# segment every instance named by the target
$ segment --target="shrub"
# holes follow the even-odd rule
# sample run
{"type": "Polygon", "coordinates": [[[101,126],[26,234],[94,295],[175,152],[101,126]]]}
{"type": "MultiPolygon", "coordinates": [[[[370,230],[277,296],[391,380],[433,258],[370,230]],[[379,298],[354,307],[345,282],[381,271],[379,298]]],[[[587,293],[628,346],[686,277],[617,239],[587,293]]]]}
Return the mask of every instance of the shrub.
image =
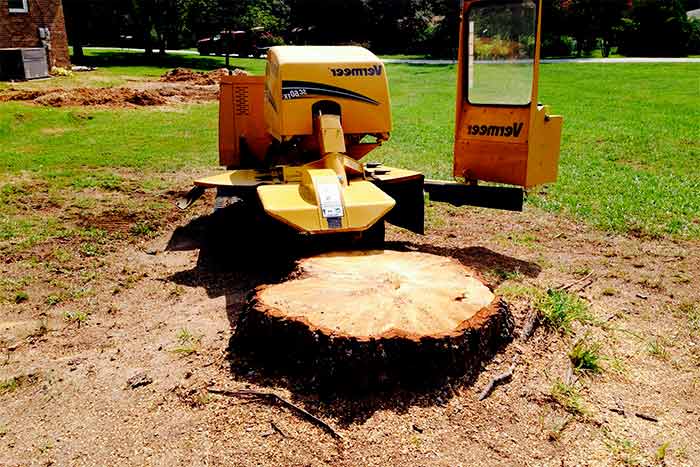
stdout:
{"type": "Polygon", "coordinates": [[[576,42],[571,36],[550,36],[542,39],[541,50],[542,56],[547,57],[565,57],[572,56],[576,48],[576,42]]]}
{"type": "Polygon", "coordinates": [[[517,58],[523,55],[525,51],[520,43],[498,38],[489,39],[481,38],[476,38],[474,48],[475,58],[480,59],[508,59],[517,58]]]}
{"type": "Polygon", "coordinates": [[[51,76],[71,76],[73,75],[73,71],[69,69],[66,68],[53,66],[50,71],[51,76]]]}
{"type": "Polygon", "coordinates": [[[617,35],[619,39],[619,52],[625,55],[638,56],[684,56],[688,53],[694,26],[692,21],[688,18],[682,4],[679,0],[641,0],[635,4],[630,16],[624,19],[617,31],[617,35]]]}

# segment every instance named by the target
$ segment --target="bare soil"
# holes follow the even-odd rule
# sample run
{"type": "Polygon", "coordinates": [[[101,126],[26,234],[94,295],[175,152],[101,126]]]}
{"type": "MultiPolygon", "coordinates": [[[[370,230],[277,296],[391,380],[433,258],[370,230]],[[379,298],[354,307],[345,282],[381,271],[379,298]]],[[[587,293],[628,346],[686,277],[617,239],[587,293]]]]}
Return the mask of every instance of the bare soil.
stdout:
{"type": "MultiPolygon", "coordinates": [[[[176,68],[167,72],[161,76],[160,81],[167,82],[187,82],[202,85],[218,85],[222,77],[229,75],[229,70],[225,68],[214,70],[207,72],[198,72],[185,68],[176,68]]],[[[236,75],[247,74],[243,69],[234,69],[231,74],[236,75]]]]}
{"type": "MultiPolygon", "coordinates": [[[[212,216],[198,218],[211,207],[201,201],[192,213],[162,216],[152,236],[135,236],[119,220],[118,214],[67,215],[66,223],[93,222],[113,232],[99,254],[83,254],[70,241],[36,245],[31,253],[0,261],[3,283],[26,283],[27,299],[6,299],[0,307],[0,466],[62,465],[411,466],[525,465],[534,466],[612,465],[700,465],[700,337],[694,312],[700,299],[700,245],[696,242],[635,238],[610,234],[530,208],[520,214],[468,208],[430,207],[428,234],[424,237],[389,228],[389,248],[448,256],[481,273],[509,302],[516,321],[516,339],[494,357],[476,378],[451,380],[446,386],[420,392],[399,389],[360,397],[313,393],[286,377],[244,360],[230,342],[250,289],[286,275],[292,264],[271,239],[212,216]],[[595,324],[576,324],[572,336],[539,327],[528,341],[519,336],[534,304],[525,291],[569,284],[591,274],[591,280],[570,288],[590,304],[595,324]],[[342,437],[340,441],[285,407],[254,399],[209,394],[208,387],[273,391],[332,425],[342,437]],[[598,342],[605,357],[601,374],[570,374],[569,350],[582,337],[598,342]],[[514,376],[481,402],[477,396],[488,382],[514,363],[514,376]],[[576,410],[553,386],[566,380],[581,396],[576,410]],[[224,242],[211,241],[212,228],[226,233],[224,242]]],[[[176,193],[162,194],[172,201],[176,193]]]]}
{"type": "MultiPolygon", "coordinates": [[[[0,92],[0,102],[13,101],[22,101],[49,107],[82,106],[132,107],[155,106],[193,102],[204,102],[218,99],[218,85],[222,76],[228,75],[228,69],[219,69],[208,72],[197,72],[182,68],[176,68],[164,74],[159,81],[137,81],[121,87],[83,87],[71,88],[21,89],[11,88],[0,92]]],[[[232,74],[246,74],[243,70],[235,69],[232,74]]]]}

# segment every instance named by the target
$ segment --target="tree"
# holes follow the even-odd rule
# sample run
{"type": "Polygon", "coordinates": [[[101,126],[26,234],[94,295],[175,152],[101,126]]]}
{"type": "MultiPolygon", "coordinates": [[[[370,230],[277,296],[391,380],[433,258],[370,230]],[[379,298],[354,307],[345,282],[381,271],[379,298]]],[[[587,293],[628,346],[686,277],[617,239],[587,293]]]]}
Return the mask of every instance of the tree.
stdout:
{"type": "Polygon", "coordinates": [[[573,41],[569,37],[571,33],[568,28],[568,12],[562,0],[543,0],[542,7],[541,40],[542,45],[541,48],[543,56],[569,56],[572,52],[573,41]]]}
{"type": "Polygon", "coordinates": [[[683,56],[687,55],[693,33],[693,24],[687,16],[683,3],[679,0],[640,0],[634,4],[632,12],[619,29],[621,52],[627,55],[668,56],[683,56]]]}
{"type": "Polygon", "coordinates": [[[257,1],[249,1],[245,7],[242,15],[238,20],[239,24],[245,29],[249,29],[255,27],[262,27],[264,30],[274,34],[279,34],[285,31],[289,24],[290,9],[286,2],[282,0],[261,0],[257,1]]]}
{"type": "Polygon", "coordinates": [[[369,0],[329,0],[321,2],[317,0],[290,0],[288,3],[290,10],[289,24],[291,28],[300,29],[306,32],[298,40],[302,42],[307,42],[317,44],[334,44],[354,42],[361,43],[368,41],[372,29],[377,19],[372,17],[368,7],[369,0]]]}
{"type": "Polygon", "coordinates": [[[608,55],[613,37],[613,32],[620,24],[627,5],[627,0],[572,0],[566,7],[568,28],[576,40],[577,55],[581,56],[584,52],[588,53],[597,47],[598,38],[602,39],[602,49],[604,57],[608,55]]]}
{"type": "Polygon", "coordinates": [[[427,0],[371,0],[366,3],[366,13],[372,18],[373,23],[368,35],[373,49],[378,52],[412,52],[427,40],[427,32],[434,16],[431,2],[427,0]]]}
{"type": "Polygon", "coordinates": [[[616,38],[616,33],[622,21],[623,16],[628,7],[627,0],[601,0],[597,3],[596,14],[597,32],[601,42],[601,52],[604,57],[608,57],[612,46],[616,38]]]}
{"type": "Polygon", "coordinates": [[[73,60],[78,63],[83,57],[83,45],[90,43],[113,43],[118,41],[125,12],[121,2],[117,0],[91,0],[87,6],[85,1],[77,0],[63,0],[64,14],[68,38],[73,48],[73,60]]]}
{"type": "Polygon", "coordinates": [[[442,57],[456,59],[457,57],[459,40],[460,14],[460,2],[456,0],[440,0],[433,3],[434,22],[430,30],[430,34],[428,46],[430,55],[436,57],[442,57]]]}

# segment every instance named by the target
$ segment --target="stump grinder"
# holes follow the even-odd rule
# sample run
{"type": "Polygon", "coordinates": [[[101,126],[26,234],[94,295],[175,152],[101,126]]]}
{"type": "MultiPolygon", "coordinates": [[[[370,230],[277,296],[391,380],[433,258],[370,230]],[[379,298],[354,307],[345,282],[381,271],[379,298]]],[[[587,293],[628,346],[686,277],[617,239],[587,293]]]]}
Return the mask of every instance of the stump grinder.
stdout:
{"type": "Polygon", "coordinates": [[[453,162],[453,181],[426,180],[421,172],[359,161],[388,140],[392,129],[387,69],[382,61],[365,48],[346,46],[277,46],[268,50],[265,76],[240,75],[224,77],[220,85],[219,130],[219,161],[226,171],[194,181],[194,188],[177,205],[184,210],[209,188],[217,188],[217,209],[238,201],[254,206],[260,213],[299,232],[314,236],[344,233],[384,240],[384,221],[423,234],[424,192],[435,201],[521,211],[525,188],[556,181],[563,118],[550,114],[548,108],[538,102],[541,2],[477,0],[463,3],[457,69],[456,117],[453,162]]]}

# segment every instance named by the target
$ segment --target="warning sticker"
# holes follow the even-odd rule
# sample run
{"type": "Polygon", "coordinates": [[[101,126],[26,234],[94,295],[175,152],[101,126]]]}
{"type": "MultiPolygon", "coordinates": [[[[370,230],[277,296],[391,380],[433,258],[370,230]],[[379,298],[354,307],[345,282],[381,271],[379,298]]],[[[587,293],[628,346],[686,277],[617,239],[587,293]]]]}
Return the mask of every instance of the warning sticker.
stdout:
{"type": "Polygon", "coordinates": [[[339,186],[336,184],[319,184],[316,186],[322,212],[323,218],[338,218],[343,216],[343,211],[341,195],[339,186]]]}

